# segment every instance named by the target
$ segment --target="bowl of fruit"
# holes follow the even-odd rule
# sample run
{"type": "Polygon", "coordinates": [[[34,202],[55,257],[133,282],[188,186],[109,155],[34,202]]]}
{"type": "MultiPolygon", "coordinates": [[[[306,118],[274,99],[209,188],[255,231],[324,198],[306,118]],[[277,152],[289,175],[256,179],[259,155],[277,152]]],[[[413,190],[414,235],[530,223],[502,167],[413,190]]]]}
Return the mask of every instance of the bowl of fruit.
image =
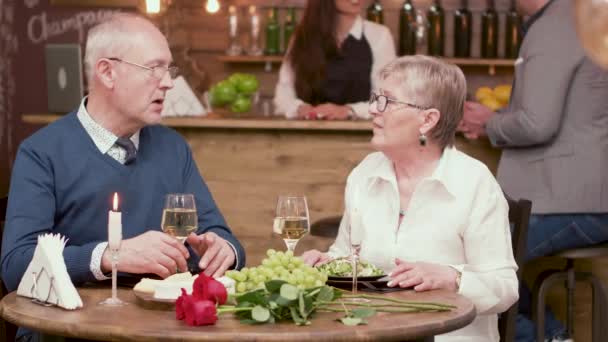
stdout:
{"type": "Polygon", "coordinates": [[[207,108],[211,111],[217,113],[227,112],[234,113],[248,113],[253,111],[256,107],[259,101],[259,92],[258,94],[259,83],[256,77],[252,74],[240,73],[234,73],[229,77],[213,85],[204,95],[207,108]]]}

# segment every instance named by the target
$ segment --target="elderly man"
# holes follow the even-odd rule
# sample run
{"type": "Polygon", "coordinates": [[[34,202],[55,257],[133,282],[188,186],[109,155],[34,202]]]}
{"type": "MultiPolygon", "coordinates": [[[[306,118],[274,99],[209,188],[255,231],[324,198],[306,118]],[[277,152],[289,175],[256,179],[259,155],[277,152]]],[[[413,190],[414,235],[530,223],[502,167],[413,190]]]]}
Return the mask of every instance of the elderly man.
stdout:
{"type": "Polygon", "coordinates": [[[113,192],[118,192],[121,201],[124,240],[120,248],[121,260],[118,266],[118,272],[137,274],[155,274],[164,278],[180,270],[204,271],[207,275],[220,276],[229,268],[241,268],[245,262],[244,250],[227,226],[196,166],[189,146],[180,135],[168,128],[159,125],[165,94],[173,85],[176,68],[171,66],[172,56],[166,39],[152,23],[134,14],[119,14],[89,30],[84,63],[91,90],[78,109],[37,132],[23,142],[19,148],[12,174],[2,253],[2,278],[9,290],[16,289],[33,255],[38,235],[45,233],[60,233],[69,239],[63,255],[72,282],[81,283],[107,279],[106,274],[112,269],[107,244],[108,213],[113,192]],[[160,231],[164,197],[168,193],[193,193],[198,211],[198,229],[188,237],[186,245],[160,231]]]}
{"type": "MultiPolygon", "coordinates": [[[[504,190],[514,198],[529,198],[533,203],[528,240],[528,260],[569,248],[580,247],[608,240],[608,173],[604,172],[608,167],[608,140],[606,134],[608,128],[608,72],[602,70],[586,56],[574,29],[573,2],[568,0],[519,0],[519,10],[530,17],[525,24],[526,33],[515,68],[515,80],[510,103],[506,111],[498,114],[477,103],[465,103],[464,121],[459,126],[468,138],[488,135],[492,144],[503,149],[498,172],[498,179],[504,190]]],[[[518,318],[518,341],[532,341],[534,337],[528,314],[529,298],[528,291],[525,287],[520,290],[520,312],[527,314],[518,318]]],[[[550,314],[547,318],[546,335],[556,340],[563,339],[564,328],[550,314]]]]}

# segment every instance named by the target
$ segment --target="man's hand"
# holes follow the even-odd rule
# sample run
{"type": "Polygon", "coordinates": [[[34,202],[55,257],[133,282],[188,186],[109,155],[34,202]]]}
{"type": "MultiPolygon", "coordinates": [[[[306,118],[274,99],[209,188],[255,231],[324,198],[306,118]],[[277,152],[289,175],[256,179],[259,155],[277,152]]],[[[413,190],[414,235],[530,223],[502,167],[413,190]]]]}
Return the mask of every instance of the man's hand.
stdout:
{"type": "Polygon", "coordinates": [[[411,263],[396,259],[397,266],[393,269],[389,275],[391,279],[388,284],[389,287],[399,286],[405,288],[414,286],[414,291],[424,291],[438,289],[444,289],[457,291],[456,279],[458,274],[456,270],[448,266],[423,262],[419,262],[411,263]]]}
{"type": "Polygon", "coordinates": [[[314,111],[316,112],[319,119],[334,120],[344,120],[348,119],[348,116],[351,111],[351,107],[347,106],[338,105],[330,103],[325,103],[314,107],[314,111]]]}
{"type": "MultiPolygon", "coordinates": [[[[168,235],[158,231],[149,231],[131,239],[123,240],[120,249],[120,262],[118,265],[118,271],[136,274],[142,274],[149,273],[156,274],[163,278],[165,278],[175,273],[179,270],[184,271],[188,269],[186,260],[189,258],[189,253],[186,247],[176,239],[168,235]]],[[[102,257],[101,266],[102,272],[106,273],[111,271],[111,255],[109,249],[106,249],[102,257]]]]}
{"type": "Polygon", "coordinates": [[[316,266],[321,265],[330,261],[332,259],[325,253],[323,253],[315,249],[304,252],[301,257],[305,264],[312,266],[316,266]]]}
{"type": "Polygon", "coordinates": [[[487,107],[481,104],[474,102],[466,101],[464,105],[464,113],[463,118],[458,127],[458,131],[462,132],[467,139],[476,139],[487,135],[485,128],[487,122],[495,113],[487,107]]]}
{"type": "Polygon", "coordinates": [[[223,275],[227,269],[235,263],[236,257],[233,248],[229,245],[227,241],[212,232],[210,232],[199,235],[192,233],[188,236],[187,241],[200,257],[199,267],[207,276],[219,277],[223,275]]]}

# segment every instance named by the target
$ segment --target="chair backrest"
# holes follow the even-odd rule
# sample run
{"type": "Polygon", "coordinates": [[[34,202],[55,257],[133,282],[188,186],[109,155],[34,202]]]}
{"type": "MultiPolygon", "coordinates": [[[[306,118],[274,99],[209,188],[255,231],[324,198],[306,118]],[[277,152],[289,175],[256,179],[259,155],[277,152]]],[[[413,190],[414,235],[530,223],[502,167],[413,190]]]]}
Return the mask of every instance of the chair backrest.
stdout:
{"type": "MultiPolygon", "coordinates": [[[[532,204],[531,201],[525,199],[513,200],[506,195],[509,207],[509,221],[512,227],[512,247],[515,260],[518,266],[517,277],[521,281],[522,270],[525,262],[527,239],[528,227],[532,204]]],[[[518,309],[518,302],[515,302],[507,311],[500,315],[498,325],[500,340],[509,342],[514,340],[515,334],[515,326],[518,309]]]]}
{"type": "MultiPolygon", "coordinates": [[[[12,324],[7,322],[0,318],[0,338],[4,341],[14,341],[16,333],[17,327],[12,324]]],[[[8,203],[8,197],[0,197],[0,238],[3,237],[4,223],[6,215],[6,211],[8,203]]],[[[4,297],[8,293],[0,277],[0,299],[4,297]]],[[[1,254],[1,239],[0,240],[0,256],[1,254]]]]}

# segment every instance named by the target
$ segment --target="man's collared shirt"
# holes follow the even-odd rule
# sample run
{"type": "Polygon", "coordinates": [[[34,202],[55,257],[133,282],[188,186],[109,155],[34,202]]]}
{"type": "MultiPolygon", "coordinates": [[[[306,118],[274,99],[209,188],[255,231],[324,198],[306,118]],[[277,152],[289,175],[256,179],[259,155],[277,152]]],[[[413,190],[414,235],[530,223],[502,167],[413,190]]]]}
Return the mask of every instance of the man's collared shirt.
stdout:
{"type": "Polygon", "coordinates": [[[475,304],[478,315],[474,322],[462,329],[436,337],[437,341],[498,341],[497,313],[507,310],[518,297],[517,267],[512,253],[510,229],[508,219],[508,206],[501,189],[494,177],[485,165],[453,148],[446,148],[433,174],[419,182],[413,193],[403,219],[399,225],[400,198],[393,163],[382,153],[372,153],[354,169],[348,178],[345,195],[345,210],[337,238],[328,253],[332,257],[349,256],[350,213],[355,209],[359,212],[362,231],[361,259],[373,263],[388,273],[395,268],[395,258],[410,262],[426,262],[451,266],[462,272],[459,293],[468,298],[475,304]]]}

